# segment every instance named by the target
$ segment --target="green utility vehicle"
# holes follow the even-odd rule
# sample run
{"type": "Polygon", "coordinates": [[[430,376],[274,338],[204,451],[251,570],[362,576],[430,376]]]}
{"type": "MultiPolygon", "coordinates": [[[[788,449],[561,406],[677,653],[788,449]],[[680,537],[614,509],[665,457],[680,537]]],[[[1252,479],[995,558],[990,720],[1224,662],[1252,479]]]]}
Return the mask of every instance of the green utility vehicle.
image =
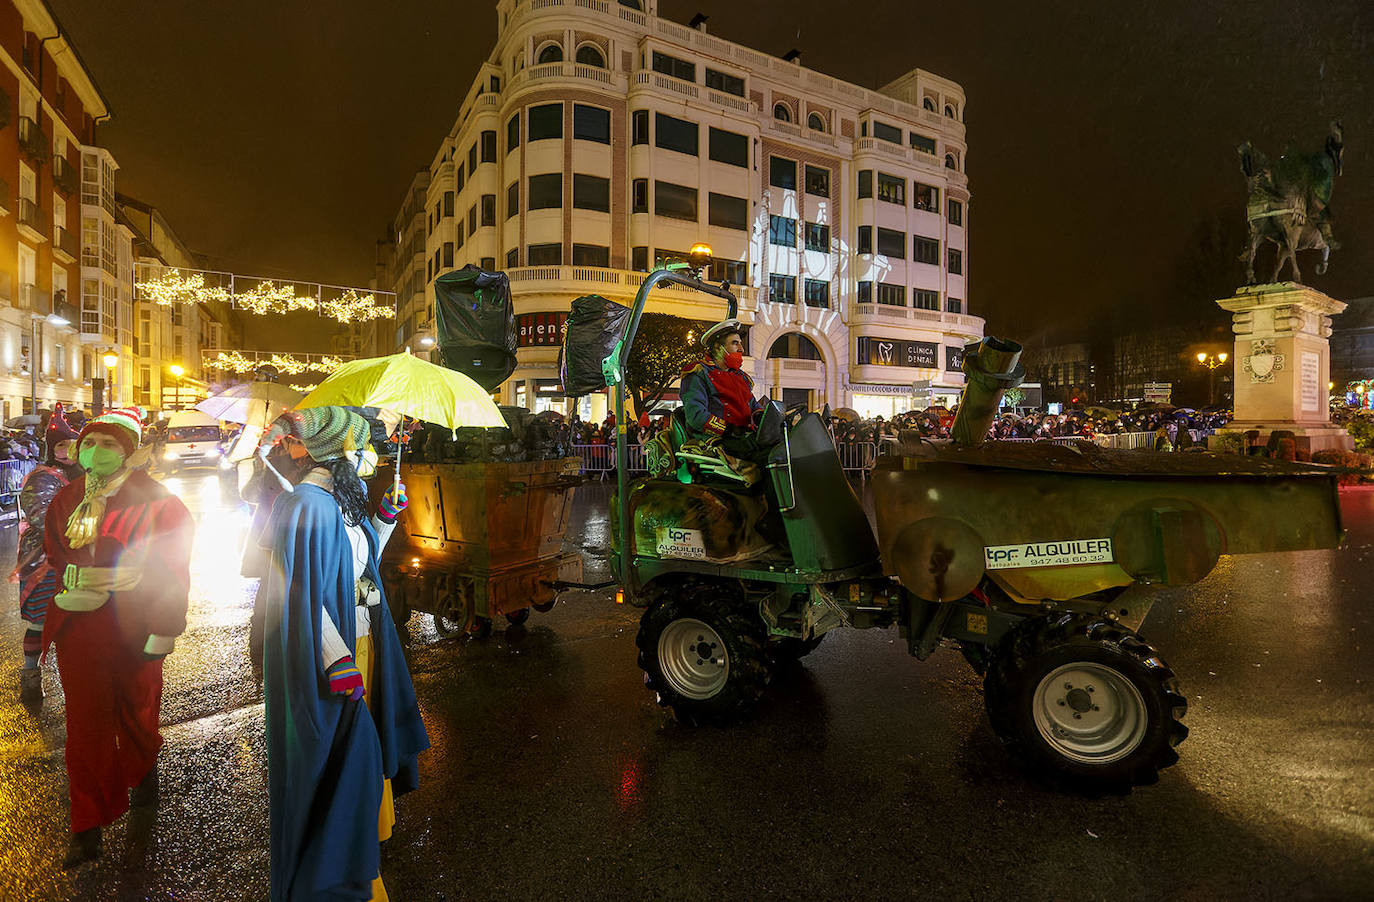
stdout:
{"type": "MultiPolygon", "coordinates": [[[[872,478],[876,529],[841,469],[824,413],[771,408],[767,416],[786,420],[759,483],[750,489],[694,466],[663,469],[663,476],[631,480],[624,427],[617,430],[612,570],[627,602],[644,607],[636,644],[648,687],[685,723],[724,723],[746,714],[765,692],[776,672],[813,651],[835,628],[898,628],[919,660],[942,647],[957,648],[984,679],[987,712],[999,738],[1032,772],[1066,788],[1112,792],[1155,781],[1185,736],[1186,701],[1172,670],[1138,632],[1155,586],[1194,583],[1210,572],[1220,554],[1334,547],[1341,538],[1335,475],[1325,468],[1234,456],[1109,451],[1090,445],[1015,444],[984,441],[1003,392],[1020,381],[1019,345],[989,337],[966,348],[963,366],[969,382],[949,442],[933,443],[907,433],[898,452],[881,458],[872,478]]],[[[695,289],[738,309],[728,285],[704,284],[690,268],[654,271],[642,284],[615,348],[601,363],[606,384],[614,389],[616,423],[626,423],[624,374],[650,291],[663,284],[695,289]]]]}

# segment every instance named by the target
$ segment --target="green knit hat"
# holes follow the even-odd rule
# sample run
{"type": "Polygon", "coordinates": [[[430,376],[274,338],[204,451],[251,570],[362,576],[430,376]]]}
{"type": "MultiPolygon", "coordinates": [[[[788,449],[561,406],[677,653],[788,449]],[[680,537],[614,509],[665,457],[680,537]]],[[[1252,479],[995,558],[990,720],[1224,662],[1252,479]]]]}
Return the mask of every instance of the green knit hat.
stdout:
{"type": "Polygon", "coordinates": [[[367,446],[370,433],[366,420],[356,414],[341,407],[327,406],[290,411],[277,418],[263,439],[264,444],[274,443],[280,436],[289,434],[300,440],[313,460],[320,463],[343,458],[356,453],[367,446]]]}

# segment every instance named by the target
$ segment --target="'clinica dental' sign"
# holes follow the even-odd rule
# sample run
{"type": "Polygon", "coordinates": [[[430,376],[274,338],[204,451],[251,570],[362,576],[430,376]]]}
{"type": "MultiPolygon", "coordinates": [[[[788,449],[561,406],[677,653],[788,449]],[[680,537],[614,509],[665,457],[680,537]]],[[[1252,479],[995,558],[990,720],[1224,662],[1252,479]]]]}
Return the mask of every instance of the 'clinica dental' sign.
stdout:
{"type": "Polygon", "coordinates": [[[985,547],[985,565],[988,570],[1107,563],[1114,561],[1111,538],[1098,538],[1049,542],[1035,542],[985,547]]]}

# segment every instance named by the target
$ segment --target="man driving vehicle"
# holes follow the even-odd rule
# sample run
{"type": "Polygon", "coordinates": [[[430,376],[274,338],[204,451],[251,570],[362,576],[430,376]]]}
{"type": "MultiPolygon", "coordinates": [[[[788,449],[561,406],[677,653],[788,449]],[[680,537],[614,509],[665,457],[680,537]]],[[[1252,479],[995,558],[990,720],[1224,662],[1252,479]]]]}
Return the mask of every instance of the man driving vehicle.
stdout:
{"type": "Polygon", "coordinates": [[[740,322],[735,319],[726,319],[706,330],[701,337],[708,358],[684,368],[680,386],[680,395],[687,427],[692,438],[716,438],[725,452],[738,457],[752,458],[759,452],[756,431],[766,406],[752,395],[753,380],[742,371],[743,347],[740,322]]]}

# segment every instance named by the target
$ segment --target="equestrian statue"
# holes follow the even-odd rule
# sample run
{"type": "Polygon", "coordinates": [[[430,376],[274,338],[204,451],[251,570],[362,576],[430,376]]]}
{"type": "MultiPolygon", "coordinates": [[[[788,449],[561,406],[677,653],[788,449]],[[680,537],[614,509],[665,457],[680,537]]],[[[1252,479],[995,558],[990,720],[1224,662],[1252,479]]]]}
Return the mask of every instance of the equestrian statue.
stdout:
{"type": "Polygon", "coordinates": [[[1248,248],[1240,257],[1246,264],[1247,284],[1256,284],[1254,261],[1261,244],[1267,239],[1278,247],[1272,282],[1277,282],[1285,260],[1290,262],[1294,281],[1302,280],[1295,253],[1300,250],[1321,249],[1322,257],[1316,268],[1317,275],[1326,273],[1330,251],[1341,246],[1333,239],[1329,204],[1334,178],[1342,172],[1343,131],[1340,121],[1332,122],[1322,152],[1301,154],[1289,149],[1273,164],[1247,140],[1238,147],[1242,171],[1246,175],[1248,191],[1247,215],[1249,230],[1248,248]]]}

